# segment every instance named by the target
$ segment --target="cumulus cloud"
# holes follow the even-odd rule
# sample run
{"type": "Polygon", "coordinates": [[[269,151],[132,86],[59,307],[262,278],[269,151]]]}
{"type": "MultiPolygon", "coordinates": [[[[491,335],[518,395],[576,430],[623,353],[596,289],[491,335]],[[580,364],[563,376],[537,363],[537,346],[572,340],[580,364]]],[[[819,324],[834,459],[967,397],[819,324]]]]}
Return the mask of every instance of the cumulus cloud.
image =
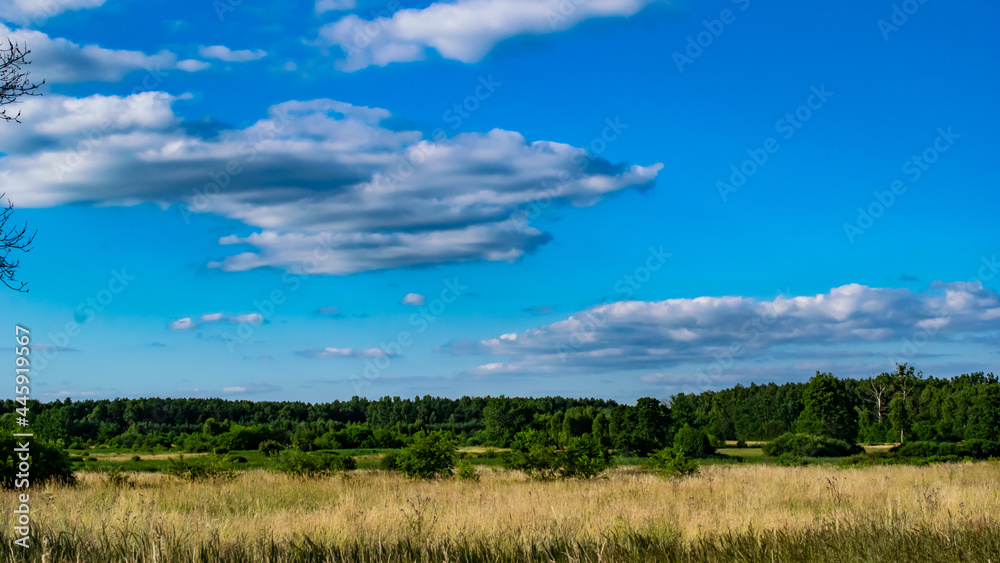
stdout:
{"type": "Polygon", "coordinates": [[[176,67],[181,70],[188,72],[197,72],[211,67],[210,63],[193,59],[185,59],[177,62],[176,67]]]}
{"type": "Polygon", "coordinates": [[[528,141],[519,133],[497,129],[484,133],[465,133],[449,138],[441,131],[426,139],[420,132],[392,130],[382,125],[390,112],[326,99],[286,102],[270,108],[269,116],[244,129],[221,130],[208,138],[191,133],[171,108],[177,98],[161,92],[145,92],[124,98],[96,95],[81,99],[55,95],[26,99],[21,106],[23,122],[0,139],[0,182],[21,207],[45,207],[66,204],[128,205],[147,201],[166,206],[182,203],[188,211],[220,215],[259,229],[251,234],[221,237],[220,245],[248,245],[255,249],[223,257],[209,266],[232,272],[271,266],[302,274],[347,274],[370,270],[477,260],[512,261],[546,243],[551,236],[531,226],[526,219],[533,204],[594,206],[607,195],[631,188],[649,189],[663,165],[616,165],[570,145],[547,141],[528,141]]]}
{"type": "Polygon", "coordinates": [[[438,2],[422,9],[406,9],[371,20],[365,20],[356,15],[348,15],[335,22],[323,26],[319,32],[320,41],[341,47],[347,56],[336,63],[341,70],[352,71],[373,65],[384,66],[390,63],[423,60],[429,50],[434,50],[443,57],[467,63],[479,61],[500,41],[518,35],[538,35],[566,30],[587,19],[632,16],[655,0],[458,0],[454,2],[438,2]]]}
{"type": "Polygon", "coordinates": [[[199,54],[205,58],[216,59],[228,62],[247,62],[261,59],[267,56],[267,52],[259,49],[253,50],[231,50],[227,47],[222,45],[204,46],[199,47],[199,54]]]}
{"type": "MultiPolygon", "coordinates": [[[[764,300],[742,297],[703,297],[652,302],[626,301],[596,306],[546,326],[476,342],[456,341],[447,347],[453,354],[482,354],[505,357],[505,361],[484,364],[471,371],[478,375],[528,373],[603,372],[639,369],[660,370],[684,364],[711,362],[727,354],[747,358],[758,357],[765,353],[790,354],[792,358],[811,357],[812,353],[801,346],[828,346],[902,342],[927,338],[960,340],[1000,328],[1000,295],[977,282],[934,283],[928,292],[850,284],[832,289],[825,294],[764,300]]],[[[658,382],[666,378],[662,371],[644,374],[641,381],[658,382]]]]}
{"type": "Polygon", "coordinates": [[[196,319],[188,317],[178,319],[170,323],[169,328],[172,330],[177,330],[182,331],[195,329],[207,324],[238,324],[247,323],[253,325],[258,325],[264,322],[262,315],[258,313],[243,314],[232,316],[225,315],[221,312],[202,315],[196,319]]]}
{"type": "Polygon", "coordinates": [[[31,52],[31,75],[44,78],[47,83],[74,83],[88,81],[99,81],[112,82],[121,80],[130,73],[145,70],[157,73],[175,68],[191,72],[203,69],[206,64],[189,59],[178,63],[175,54],[164,50],[152,55],[137,51],[105,49],[97,45],[81,45],[62,38],[53,38],[42,32],[29,29],[12,29],[0,24],[0,37],[8,38],[13,42],[27,45],[31,52]]]}
{"type": "Polygon", "coordinates": [[[391,354],[378,348],[373,348],[360,350],[349,348],[345,348],[325,347],[327,348],[302,350],[295,353],[303,357],[316,359],[339,358],[376,358],[384,356],[390,356],[391,354]]]}
{"type": "Polygon", "coordinates": [[[106,0],[0,0],[0,19],[25,27],[44,23],[47,19],[68,11],[100,7],[106,0]]]}
{"type": "Polygon", "coordinates": [[[420,294],[412,293],[408,293],[401,299],[400,304],[414,306],[420,306],[424,305],[425,301],[425,296],[420,294]]]}

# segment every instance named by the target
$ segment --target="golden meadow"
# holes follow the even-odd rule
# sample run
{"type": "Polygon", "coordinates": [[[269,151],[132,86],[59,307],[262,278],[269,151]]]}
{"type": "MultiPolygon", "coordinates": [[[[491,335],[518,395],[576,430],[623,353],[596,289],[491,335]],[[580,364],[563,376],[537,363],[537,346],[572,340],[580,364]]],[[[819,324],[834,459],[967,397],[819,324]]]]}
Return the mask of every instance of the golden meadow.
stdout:
{"type": "Polygon", "coordinates": [[[32,489],[33,547],[27,551],[11,546],[15,492],[2,492],[4,561],[198,562],[402,561],[1000,561],[1000,463],[983,462],[846,469],[831,466],[705,465],[697,476],[668,480],[645,468],[620,466],[593,480],[535,481],[515,472],[479,466],[480,480],[411,480],[395,472],[360,470],[319,478],[298,478],[263,470],[240,471],[230,479],[188,482],[159,473],[132,473],[130,484],[112,483],[101,473],[80,473],[76,487],[54,485],[32,489]]]}

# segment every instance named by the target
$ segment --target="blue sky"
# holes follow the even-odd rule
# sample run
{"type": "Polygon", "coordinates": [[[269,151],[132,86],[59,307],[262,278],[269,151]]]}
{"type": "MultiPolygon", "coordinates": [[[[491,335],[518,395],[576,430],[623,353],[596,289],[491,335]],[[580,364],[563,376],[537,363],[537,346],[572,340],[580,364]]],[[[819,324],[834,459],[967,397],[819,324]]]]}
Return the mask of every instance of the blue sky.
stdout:
{"type": "Polygon", "coordinates": [[[28,45],[44,95],[23,100],[21,122],[0,128],[0,187],[39,236],[18,271],[31,293],[0,292],[3,324],[28,326],[35,338],[35,397],[191,396],[322,401],[359,395],[595,395],[624,401],[759,382],[804,380],[817,370],[859,378],[906,360],[933,376],[996,370],[1000,340],[1000,233],[995,163],[1000,53],[991,27],[1000,12],[994,3],[888,2],[778,6],[752,0],[670,3],[641,0],[460,0],[436,3],[319,0],[315,3],[170,3],[118,0],[0,1],[0,33],[28,45]]]}

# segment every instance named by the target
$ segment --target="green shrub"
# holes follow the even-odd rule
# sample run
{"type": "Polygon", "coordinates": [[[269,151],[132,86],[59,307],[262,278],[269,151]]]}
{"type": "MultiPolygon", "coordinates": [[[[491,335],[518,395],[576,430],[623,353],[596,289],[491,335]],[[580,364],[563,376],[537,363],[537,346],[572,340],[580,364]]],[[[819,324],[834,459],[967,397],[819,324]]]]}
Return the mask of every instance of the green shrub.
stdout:
{"type": "Polygon", "coordinates": [[[228,461],[234,463],[243,464],[248,463],[248,459],[244,456],[232,454],[227,459],[228,461]]]}
{"type": "Polygon", "coordinates": [[[507,469],[524,471],[531,477],[541,479],[549,479],[555,477],[558,472],[560,464],[556,449],[547,433],[531,429],[519,432],[513,438],[510,451],[502,455],[503,465],[507,469]]]}
{"type": "Polygon", "coordinates": [[[275,468],[279,471],[297,476],[309,477],[329,474],[335,471],[347,471],[356,469],[356,461],[353,457],[332,453],[312,454],[296,450],[286,450],[279,456],[275,468]]]}
{"type": "Polygon", "coordinates": [[[674,437],[674,449],[688,457],[705,457],[713,455],[715,451],[708,436],[703,430],[693,428],[686,423],[682,428],[677,431],[674,437]]]}
{"type": "Polygon", "coordinates": [[[805,466],[809,463],[800,455],[790,452],[785,452],[775,458],[775,464],[788,467],[805,466]]]}
{"type": "Polygon", "coordinates": [[[134,455],[131,457],[131,461],[136,462],[137,462],[141,461],[141,457],[138,455],[134,455]]]}
{"type": "Polygon", "coordinates": [[[387,471],[393,471],[398,469],[398,452],[387,452],[379,461],[379,469],[387,471]]]}
{"type": "Polygon", "coordinates": [[[282,445],[278,442],[274,440],[267,440],[260,443],[257,449],[267,457],[272,457],[278,454],[282,449],[282,445]]]}
{"type": "Polygon", "coordinates": [[[123,467],[119,465],[107,471],[106,475],[108,479],[108,484],[113,487],[135,487],[134,483],[130,477],[124,472],[123,467]]]}
{"type": "Polygon", "coordinates": [[[193,459],[184,459],[183,455],[179,455],[178,458],[168,458],[168,463],[163,472],[176,477],[193,481],[212,479],[221,479],[232,478],[235,474],[224,458],[216,456],[204,456],[193,459]]]}
{"type": "MultiPolygon", "coordinates": [[[[72,484],[76,481],[69,456],[57,447],[44,442],[31,441],[28,446],[28,452],[30,467],[30,484],[34,485],[52,481],[68,484],[72,484]]],[[[7,489],[13,489],[19,479],[16,475],[20,472],[18,466],[21,462],[15,449],[19,447],[19,443],[12,435],[0,436],[0,459],[3,459],[3,464],[0,468],[0,487],[7,489]]]]}
{"type": "Polygon", "coordinates": [[[743,440],[738,440],[735,446],[737,448],[748,448],[747,443],[743,440]]]}
{"type": "Polygon", "coordinates": [[[653,461],[654,468],[662,475],[666,477],[682,477],[694,475],[699,472],[699,467],[696,461],[690,459],[685,456],[683,452],[673,448],[665,448],[650,455],[653,461]]]}
{"type": "Polygon", "coordinates": [[[217,447],[213,449],[213,453],[217,455],[221,455],[228,454],[230,450],[228,448],[224,447],[217,447]]]}
{"type": "Polygon", "coordinates": [[[842,440],[826,437],[797,433],[786,433],[775,440],[764,445],[762,450],[767,456],[778,457],[786,453],[802,457],[842,457],[864,453],[864,449],[855,444],[851,444],[842,440]]]}
{"type": "Polygon", "coordinates": [[[612,458],[607,449],[603,447],[601,443],[588,432],[580,436],[570,438],[565,449],[559,453],[558,462],[560,474],[565,477],[576,477],[591,478],[597,476],[612,465],[612,458]]]}
{"type": "Polygon", "coordinates": [[[404,474],[411,477],[430,478],[438,476],[450,476],[455,463],[456,449],[456,442],[441,432],[430,432],[420,431],[414,438],[412,444],[401,451],[397,459],[397,466],[404,474]]]}
{"type": "Polygon", "coordinates": [[[867,453],[854,455],[841,460],[840,465],[844,467],[862,467],[892,465],[903,464],[905,460],[895,453],[889,452],[880,452],[867,453]]]}
{"type": "Polygon", "coordinates": [[[471,463],[467,461],[462,461],[457,464],[457,473],[460,480],[473,481],[479,481],[480,477],[471,463]]]}
{"type": "Polygon", "coordinates": [[[975,459],[987,459],[992,456],[1000,455],[1000,443],[992,441],[976,439],[969,439],[959,443],[922,441],[905,442],[892,448],[890,451],[909,458],[947,458],[956,457],[960,458],[969,457],[975,459]]]}

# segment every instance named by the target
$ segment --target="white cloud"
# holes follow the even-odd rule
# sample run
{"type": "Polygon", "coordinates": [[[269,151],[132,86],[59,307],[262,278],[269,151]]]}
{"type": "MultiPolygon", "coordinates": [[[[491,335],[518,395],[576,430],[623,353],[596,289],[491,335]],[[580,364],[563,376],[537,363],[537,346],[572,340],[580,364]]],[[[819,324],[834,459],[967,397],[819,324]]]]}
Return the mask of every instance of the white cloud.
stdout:
{"type": "Polygon", "coordinates": [[[189,330],[198,326],[193,322],[191,318],[182,318],[177,320],[170,323],[169,328],[172,330],[189,330]]]}
{"type": "Polygon", "coordinates": [[[548,242],[551,236],[531,226],[525,219],[537,201],[552,207],[594,205],[607,195],[631,188],[650,189],[662,165],[616,165],[564,143],[526,140],[520,133],[501,130],[426,138],[420,133],[382,127],[390,112],[328,100],[286,102],[272,107],[268,117],[244,129],[221,130],[209,137],[190,134],[171,106],[177,98],[157,91],[122,97],[96,95],[81,99],[55,95],[26,99],[21,106],[23,124],[0,137],[0,182],[21,207],[44,207],[75,203],[121,206],[150,201],[165,206],[181,203],[194,212],[213,213],[260,229],[251,235],[222,237],[221,245],[251,245],[255,250],[227,256],[209,265],[229,272],[272,266],[300,273],[337,275],[381,269],[476,260],[512,261],[548,242]]]}
{"type": "Polygon", "coordinates": [[[176,67],[181,70],[188,72],[197,72],[211,67],[210,63],[193,59],[185,59],[177,62],[176,67]]]}
{"type": "Polygon", "coordinates": [[[315,5],[315,11],[316,15],[319,15],[329,11],[339,11],[350,10],[356,8],[356,0],[316,0],[315,5]]]}
{"type": "Polygon", "coordinates": [[[353,14],[322,27],[319,32],[320,41],[343,48],[347,56],[336,63],[342,70],[353,71],[372,65],[384,66],[392,62],[405,62],[425,59],[427,51],[433,49],[443,57],[467,63],[479,61],[500,41],[518,35],[538,35],[566,30],[587,19],[631,16],[656,0],[458,0],[454,2],[437,2],[423,9],[407,9],[398,11],[390,17],[381,17],[369,22],[353,14]]]}
{"type": "Polygon", "coordinates": [[[23,27],[44,23],[47,19],[68,11],[99,7],[104,4],[105,0],[0,0],[0,20],[11,22],[23,27]]]}
{"type": "Polygon", "coordinates": [[[408,293],[401,299],[400,304],[415,306],[420,306],[424,305],[425,301],[425,296],[420,294],[412,293],[408,293]]]}
{"type": "Polygon", "coordinates": [[[247,62],[261,59],[267,56],[267,52],[259,49],[255,50],[232,50],[220,44],[215,46],[201,46],[198,50],[200,55],[205,58],[217,59],[228,62],[247,62]]]}
{"type": "Polygon", "coordinates": [[[30,58],[32,64],[29,69],[31,79],[39,82],[44,79],[48,83],[72,83],[88,81],[118,82],[131,72],[146,70],[156,73],[178,67],[177,58],[173,53],[165,50],[151,56],[138,51],[104,49],[97,45],[81,45],[62,38],[52,38],[42,32],[28,29],[12,29],[0,24],[0,37],[24,45],[31,51],[30,58]]]}
{"type": "Polygon", "coordinates": [[[361,350],[346,348],[327,347],[319,349],[308,349],[295,352],[302,357],[318,359],[339,358],[376,358],[393,355],[378,348],[372,348],[361,350]]]}
{"type": "MultiPolygon", "coordinates": [[[[905,339],[974,340],[975,334],[1000,329],[1000,321],[993,312],[1000,310],[1000,295],[976,282],[933,283],[929,292],[919,293],[907,289],[875,288],[852,283],[815,296],[779,297],[768,301],[742,297],[704,297],[653,302],[626,301],[596,306],[557,322],[534,329],[477,342],[455,341],[447,347],[455,354],[484,354],[508,358],[503,362],[490,362],[472,370],[472,374],[596,372],[661,369],[693,363],[703,365],[722,357],[759,358],[766,354],[785,359],[811,359],[818,354],[806,346],[850,346],[892,343],[888,349],[905,352],[905,339]]],[[[877,356],[876,350],[851,352],[837,351],[833,357],[877,356]]],[[[639,377],[646,383],[661,381],[668,377],[659,371],[639,377]]]]}
{"type": "Polygon", "coordinates": [[[206,324],[215,324],[219,323],[236,324],[247,323],[253,325],[263,324],[264,320],[261,314],[257,313],[242,314],[233,316],[228,316],[220,312],[201,315],[196,321],[189,317],[181,318],[170,323],[169,328],[172,330],[189,330],[201,327],[206,324]]]}

